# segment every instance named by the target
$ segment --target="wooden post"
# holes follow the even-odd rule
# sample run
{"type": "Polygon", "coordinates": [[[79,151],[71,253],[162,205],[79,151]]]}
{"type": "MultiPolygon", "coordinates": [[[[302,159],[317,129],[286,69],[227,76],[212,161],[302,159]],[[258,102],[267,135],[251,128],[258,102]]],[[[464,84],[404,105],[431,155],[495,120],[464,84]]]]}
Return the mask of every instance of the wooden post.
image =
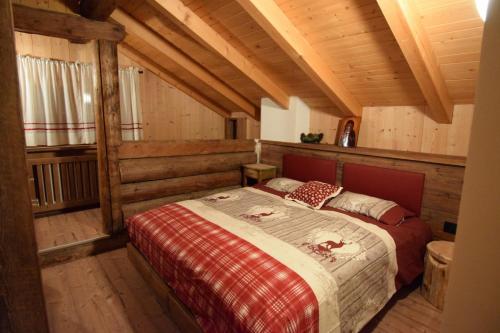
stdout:
{"type": "Polygon", "coordinates": [[[107,173],[109,188],[100,188],[101,191],[109,191],[109,196],[111,211],[111,224],[108,229],[109,232],[116,233],[123,229],[123,222],[121,209],[119,165],[118,148],[121,144],[121,124],[120,111],[119,88],[117,45],[116,41],[98,40],[99,58],[99,67],[101,79],[102,113],[102,125],[104,128],[104,136],[99,144],[99,148],[106,149],[107,161],[107,173]]]}
{"type": "Polygon", "coordinates": [[[14,38],[11,5],[11,1],[0,1],[0,74],[2,78],[0,82],[0,128],[0,232],[0,332],[48,332],[48,327],[37,255],[31,204],[28,188],[28,176],[26,167],[24,134],[22,128],[14,38]]]}

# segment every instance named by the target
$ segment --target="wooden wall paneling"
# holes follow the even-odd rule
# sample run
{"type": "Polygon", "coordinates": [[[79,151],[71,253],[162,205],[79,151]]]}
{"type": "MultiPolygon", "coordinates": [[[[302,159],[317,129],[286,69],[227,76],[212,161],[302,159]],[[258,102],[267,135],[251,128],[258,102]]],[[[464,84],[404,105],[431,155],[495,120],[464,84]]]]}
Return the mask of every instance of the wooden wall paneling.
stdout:
{"type": "MultiPolygon", "coordinates": [[[[151,72],[145,71],[141,77],[141,82],[145,86],[144,95],[140,97],[146,101],[143,104],[143,118],[144,140],[181,140],[190,139],[195,140],[220,139],[224,139],[224,117],[192,99],[191,97],[185,94],[158,77],[151,72]]],[[[227,116],[229,115],[226,111],[223,115],[227,116]]]]}
{"type": "Polygon", "coordinates": [[[119,149],[119,155],[120,159],[146,158],[151,157],[186,156],[189,155],[200,155],[222,153],[253,152],[255,144],[252,140],[208,140],[204,141],[194,140],[179,140],[175,141],[152,141],[148,142],[144,141],[136,142],[123,142],[119,149]]]}
{"type": "Polygon", "coordinates": [[[388,149],[463,156],[467,154],[474,105],[456,105],[451,124],[439,124],[427,117],[422,109],[426,107],[411,106],[391,107],[364,107],[363,117],[359,134],[358,147],[388,149]]]}
{"type": "Polygon", "coordinates": [[[256,157],[255,152],[245,152],[241,153],[232,153],[218,154],[172,157],[162,157],[120,160],[120,173],[122,183],[127,183],[172,178],[227,171],[239,169],[242,164],[246,164],[255,163],[256,157]]]}
{"type": "Polygon", "coordinates": [[[20,55],[28,55],[36,57],[73,62],[79,61],[85,63],[92,63],[93,61],[94,53],[97,52],[96,41],[91,41],[84,44],[72,43],[65,39],[60,38],[27,33],[17,32],[15,32],[16,42],[16,53],[20,55]]]}
{"type": "MultiPolygon", "coordinates": [[[[142,55],[129,46],[125,45],[119,45],[119,62],[120,66],[132,66],[141,67],[157,76],[158,78],[163,80],[192,98],[212,111],[213,111],[226,118],[229,116],[229,112],[211,100],[196,91],[167,72],[144,55],[142,55]]],[[[144,108],[144,102],[152,100],[146,96],[149,92],[145,87],[145,82],[141,86],[141,94],[144,98],[141,99],[144,108]]]]}
{"type": "Polygon", "coordinates": [[[431,225],[435,238],[451,240],[454,236],[443,232],[443,225],[445,221],[456,223],[458,214],[463,178],[465,162],[465,158],[442,155],[402,152],[388,150],[357,148],[344,149],[331,145],[322,145],[292,144],[267,141],[263,141],[261,159],[264,163],[278,166],[278,174],[282,169],[282,158],[284,154],[298,154],[333,159],[337,159],[337,181],[341,184],[343,163],[348,162],[365,164],[424,173],[426,174],[421,219],[431,225]]]}
{"type": "Polygon", "coordinates": [[[324,135],[323,139],[321,143],[334,144],[337,134],[337,130],[339,122],[341,118],[334,115],[328,112],[320,110],[311,109],[310,114],[310,133],[323,133],[324,135]]]}
{"type": "Polygon", "coordinates": [[[0,82],[0,103],[2,107],[0,118],[0,125],[4,130],[0,131],[0,139],[2,143],[0,147],[0,211],[1,217],[0,222],[0,332],[49,332],[41,281],[40,270],[38,262],[30,197],[28,189],[28,177],[24,149],[25,143],[21,115],[21,103],[19,97],[17,68],[15,54],[15,43],[11,1],[1,1],[0,6],[0,42],[2,46],[0,50],[0,71],[2,78],[0,82]]]}
{"type": "MultiPolygon", "coordinates": [[[[112,224],[112,232],[119,232],[123,227],[123,223],[121,210],[119,164],[118,149],[121,144],[121,127],[118,72],[118,54],[116,42],[102,40],[98,40],[99,56],[99,63],[101,79],[101,88],[103,121],[105,136],[109,184],[112,224]]],[[[99,190],[104,191],[108,190],[106,187],[99,190]]]]}
{"type": "Polygon", "coordinates": [[[18,5],[13,5],[14,25],[16,31],[39,34],[82,42],[87,42],[93,39],[100,39],[118,42],[124,38],[124,30],[122,26],[107,22],[92,21],[79,16],[57,12],[18,5]],[[65,26],[65,30],[60,28],[65,26]]]}
{"type": "Polygon", "coordinates": [[[123,184],[121,187],[121,199],[123,203],[128,203],[154,199],[175,195],[205,190],[218,187],[231,186],[241,184],[241,170],[236,170],[197,175],[136,183],[123,184]]]}
{"type": "Polygon", "coordinates": [[[466,156],[468,152],[469,141],[474,107],[473,105],[457,105],[454,112],[452,125],[438,124],[426,117],[424,117],[424,124],[423,122],[424,133],[422,137],[422,152],[432,152],[444,154],[466,156]]]}

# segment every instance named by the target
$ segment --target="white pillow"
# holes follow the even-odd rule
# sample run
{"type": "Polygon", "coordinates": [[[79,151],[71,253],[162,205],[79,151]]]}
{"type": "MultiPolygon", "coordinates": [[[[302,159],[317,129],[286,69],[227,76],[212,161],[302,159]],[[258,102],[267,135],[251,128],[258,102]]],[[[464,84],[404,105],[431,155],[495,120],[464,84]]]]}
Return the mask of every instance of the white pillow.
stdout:
{"type": "Polygon", "coordinates": [[[346,191],[333,199],[327,204],[327,206],[372,217],[378,220],[390,209],[398,205],[394,202],[385,200],[375,197],[346,191]]]}
{"type": "Polygon", "coordinates": [[[277,191],[285,192],[289,193],[295,191],[296,189],[304,184],[304,182],[302,182],[288,178],[282,177],[280,178],[275,178],[266,183],[265,187],[266,186],[277,191]]]}

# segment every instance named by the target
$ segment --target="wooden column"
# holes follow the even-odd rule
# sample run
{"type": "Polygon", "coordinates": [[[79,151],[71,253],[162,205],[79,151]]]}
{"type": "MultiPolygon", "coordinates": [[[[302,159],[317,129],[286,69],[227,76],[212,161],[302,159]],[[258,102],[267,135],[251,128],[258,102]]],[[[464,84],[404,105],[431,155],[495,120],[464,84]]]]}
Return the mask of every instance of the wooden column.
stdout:
{"type": "Polygon", "coordinates": [[[98,40],[99,58],[99,67],[101,79],[101,93],[102,97],[101,120],[102,125],[98,124],[104,127],[104,138],[98,137],[102,140],[98,144],[100,149],[106,151],[107,163],[107,174],[101,175],[107,177],[107,185],[106,181],[100,182],[105,186],[100,188],[101,192],[105,191],[109,191],[109,196],[104,192],[101,198],[108,200],[105,204],[109,204],[111,212],[111,222],[108,226],[108,231],[114,233],[123,229],[123,222],[121,210],[120,187],[118,148],[121,144],[121,129],[118,68],[117,43],[113,41],[98,40]]]}
{"type": "Polygon", "coordinates": [[[0,128],[0,232],[0,332],[48,332],[48,327],[38,262],[31,205],[28,187],[28,182],[24,149],[25,145],[21,116],[18,83],[11,5],[11,1],[0,1],[0,74],[2,78],[0,82],[0,128]]]}

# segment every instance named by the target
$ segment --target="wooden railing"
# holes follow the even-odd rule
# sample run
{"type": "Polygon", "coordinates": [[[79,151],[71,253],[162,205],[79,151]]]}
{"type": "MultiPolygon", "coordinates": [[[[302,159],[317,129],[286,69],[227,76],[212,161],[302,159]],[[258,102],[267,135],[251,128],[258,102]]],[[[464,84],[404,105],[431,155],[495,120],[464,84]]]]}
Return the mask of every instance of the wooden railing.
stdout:
{"type": "Polygon", "coordinates": [[[27,148],[27,164],[31,197],[33,205],[33,212],[38,213],[47,212],[79,207],[95,205],[99,203],[98,172],[96,150],[95,146],[89,145],[67,146],[27,148]]]}

